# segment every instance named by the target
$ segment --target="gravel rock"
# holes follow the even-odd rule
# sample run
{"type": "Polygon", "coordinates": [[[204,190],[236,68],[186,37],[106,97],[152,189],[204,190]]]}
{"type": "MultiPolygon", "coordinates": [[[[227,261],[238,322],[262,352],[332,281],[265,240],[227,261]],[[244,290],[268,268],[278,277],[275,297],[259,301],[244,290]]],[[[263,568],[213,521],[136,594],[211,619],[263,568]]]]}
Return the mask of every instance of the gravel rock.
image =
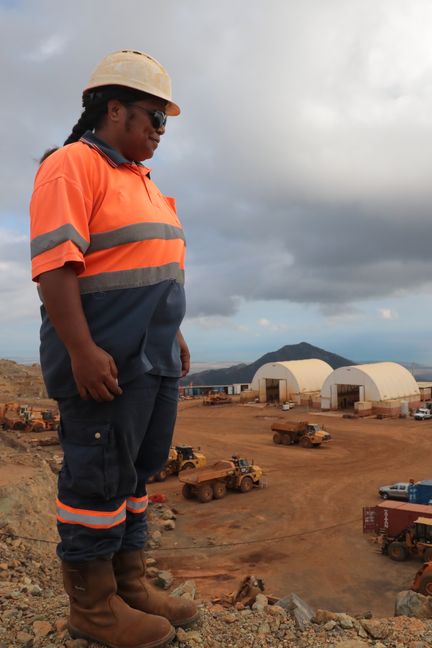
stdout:
{"type": "Polygon", "coordinates": [[[161,570],[163,571],[159,571],[155,580],[155,585],[163,589],[169,589],[173,582],[174,578],[171,572],[166,570],[161,570]]]}
{"type": "Polygon", "coordinates": [[[396,598],[395,607],[395,616],[412,616],[418,618],[432,618],[432,603],[431,598],[409,590],[399,592],[396,598]]]}
{"type": "Polygon", "coordinates": [[[173,590],[170,595],[174,597],[185,598],[192,600],[195,599],[196,593],[196,586],[194,580],[188,580],[183,583],[173,590]]]}
{"type": "Polygon", "coordinates": [[[385,624],[385,623],[380,620],[370,619],[372,620],[362,620],[362,624],[364,628],[370,636],[374,639],[381,639],[385,638],[388,634],[388,629],[385,624]]]}

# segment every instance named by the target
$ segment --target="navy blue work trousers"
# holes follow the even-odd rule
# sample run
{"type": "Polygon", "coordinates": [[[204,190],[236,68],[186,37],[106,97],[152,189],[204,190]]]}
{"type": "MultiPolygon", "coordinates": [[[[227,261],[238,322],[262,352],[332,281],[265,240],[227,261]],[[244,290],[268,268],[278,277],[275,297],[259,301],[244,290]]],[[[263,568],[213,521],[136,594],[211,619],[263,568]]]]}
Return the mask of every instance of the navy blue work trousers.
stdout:
{"type": "Polygon", "coordinates": [[[58,482],[57,521],[60,540],[57,550],[59,557],[66,561],[85,561],[110,556],[119,551],[141,549],[147,540],[147,526],[146,511],[148,503],[146,484],[148,477],[158,472],[165,465],[172,439],[178,405],[178,379],[149,374],[145,374],[122,386],[123,394],[108,402],[84,401],[79,396],[59,399],[60,422],[60,441],[65,455],[58,482]]]}

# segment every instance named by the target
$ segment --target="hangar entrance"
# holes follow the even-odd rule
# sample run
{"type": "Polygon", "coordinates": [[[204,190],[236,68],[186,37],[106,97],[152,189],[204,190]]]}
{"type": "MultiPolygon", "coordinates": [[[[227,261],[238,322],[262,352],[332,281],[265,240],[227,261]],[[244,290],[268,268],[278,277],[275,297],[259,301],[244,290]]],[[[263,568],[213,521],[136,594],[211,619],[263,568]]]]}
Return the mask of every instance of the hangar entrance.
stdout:
{"type": "Polygon", "coordinates": [[[266,398],[266,402],[279,402],[279,379],[265,379],[266,398]]]}
{"type": "Polygon", "coordinates": [[[354,408],[354,403],[360,400],[360,385],[343,385],[337,384],[337,409],[347,409],[354,408]]]}

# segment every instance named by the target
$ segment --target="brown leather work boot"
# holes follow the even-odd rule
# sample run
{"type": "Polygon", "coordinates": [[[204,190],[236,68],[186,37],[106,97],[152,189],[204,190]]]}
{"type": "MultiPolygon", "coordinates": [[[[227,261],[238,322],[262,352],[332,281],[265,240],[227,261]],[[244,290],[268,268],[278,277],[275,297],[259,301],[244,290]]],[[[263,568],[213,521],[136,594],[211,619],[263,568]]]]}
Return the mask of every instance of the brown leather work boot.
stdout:
{"type": "Polygon", "coordinates": [[[175,630],[165,618],[145,613],[129,607],[125,601],[116,594],[117,589],[111,560],[98,559],[93,561],[74,563],[62,562],[62,567],[64,587],[70,599],[70,615],[68,629],[73,639],[81,638],[102,643],[113,648],[161,648],[175,636],[175,630]]]}
{"type": "Polygon", "coordinates": [[[199,618],[199,613],[193,601],[170,596],[154,587],[145,577],[145,557],[142,549],[137,551],[123,552],[116,554],[113,559],[114,572],[117,582],[119,596],[132,607],[148,613],[160,615],[169,620],[173,626],[188,626],[199,618]]]}

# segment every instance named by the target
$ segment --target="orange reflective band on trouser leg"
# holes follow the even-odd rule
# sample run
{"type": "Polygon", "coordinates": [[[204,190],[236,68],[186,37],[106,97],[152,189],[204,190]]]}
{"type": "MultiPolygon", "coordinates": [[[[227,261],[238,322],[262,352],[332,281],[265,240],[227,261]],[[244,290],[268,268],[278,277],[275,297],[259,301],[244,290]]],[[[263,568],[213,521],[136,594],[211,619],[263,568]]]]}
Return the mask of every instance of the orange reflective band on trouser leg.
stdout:
{"type": "Polygon", "coordinates": [[[126,518],[126,501],[122,503],[120,507],[113,511],[99,511],[74,508],[63,503],[58,499],[56,500],[57,510],[57,521],[66,524],[75,524],[96,529],[107,529],[124,523],[126,518]]]}
{"type": "Polygon", "coordinates": [[[141,497],[128,497],[126,503],[126,507],[129,512],[137,514],[137,513],[141,513],[145,512],[148,506],[148,496],[146,495],[141,497]]]}

